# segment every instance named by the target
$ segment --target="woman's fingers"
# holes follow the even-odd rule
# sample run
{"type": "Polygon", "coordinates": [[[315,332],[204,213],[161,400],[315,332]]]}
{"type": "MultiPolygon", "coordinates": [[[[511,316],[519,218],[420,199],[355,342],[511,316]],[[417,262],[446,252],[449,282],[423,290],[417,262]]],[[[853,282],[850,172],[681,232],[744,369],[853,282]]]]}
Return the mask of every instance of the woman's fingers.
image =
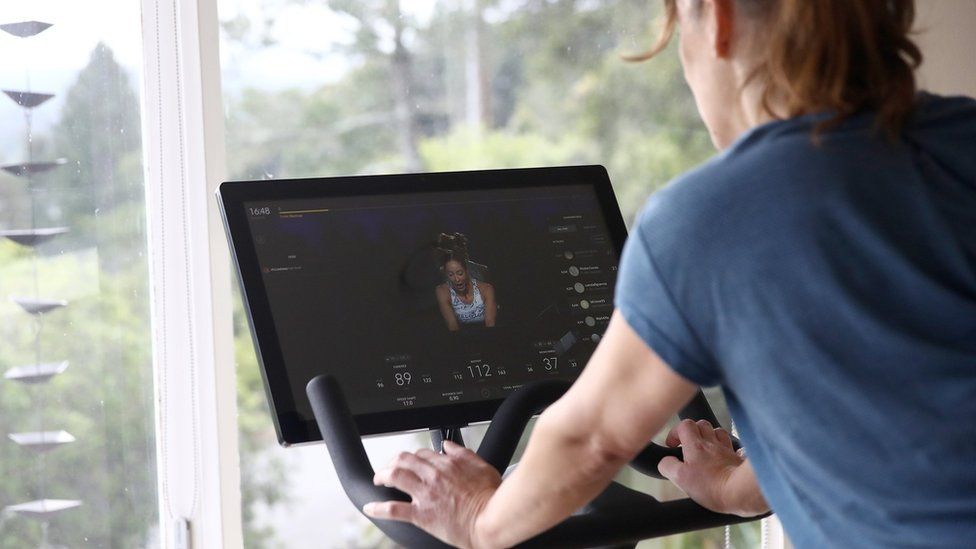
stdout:
{"type": "Polygon", "coordinates": [[[705,420],[699,420],[695,422],[698,428],[702,438],[709,441],[714,441],[716,438],[714,428],[709,421],[705,420]]]}
{"type": "Polygon", "coordinates": [[[400,489],[411,497],[411,502],[394,501],[376,502],[365,505],[362,510],[368,517],[410,522],[451,545],[470,546],[473,523],[501,482],[501,478],[497,471],[474,453],[450,442],[445,442],[445,454],[438,454],[428,449],[419,450],[415,453],[402,453],[387,467],[374,475],[374,482],[400,489]]]}
{"type": "Polygon", "coordinates": [[[667,438],[666,444],[671,447],[681,446],[686,459],[696,453],[701,446],[703,438],[699,427],[694,420],[686,419],[680,422],[672,429],[667,438]]]}
{"type": "Polygon", "coordinates": [[[730,448],[734,448],[731,438],[729,434],[725,429],[721,428],[717,428],[714,432],[716,438],[719,443],[726,447],[730,448]]]}
{"type": "Polygon", "coordinates": [[[685,419],[673,427],[666,437],[665,444],[670,447],[682,446],[686,453],[690,451],[694,454],[697,448],[696,444],[712,442],[717,443],[723,447],[731,449],[734,447],[729,433],[721,427],[715,428],[706,420],[695,420],[685,419]]]}
{"type": "Polygon", "coordinates": [[[412,496],[424,489],[425,484],[418,475],[409,469],[401,468],[386,468],[376,473],[373,478],[374,485],[390,487],[398,489],[412,496]]]}
{"type": "Polygon", "coordinates": [[[669,447],[676,447],[680,445],[680,440],[677,434],[677,425],[668,432],[665,441],[665,445],[669,447]]]}
{"type": "Polygon", "coordinates": [[[436,464],[437,457],[442,457],[438,453],[428,448],[423,448],[416,451],[415,454],[418,457],[431,463],[432,464],[436,464]]]}
{"type": "Polygon", "coordinates": [[[444,453],[449,456],[468,457],[475,454],[473,451],[461,445],[454,443],[453,441],[447,440],[443,444],[444,453]]]}
{"type": "Polygon", "coordinates": [[[410,503],[398,501],[388,501],[384,502],[371,502],[364,505],[363,511],[367,516],[378,519],[395,520],[409,522],[414,522],[414,508],[410,503]]]}
{"type": "Polygon", "coordinates": [[[687,438],[694,433],[688,431],[688,424],[691,420],[681,420],[679,423],[672,427],[666,438],[666,445],[670,447],[679,447],[682,443],[682,437],[687,438]]]}
{"type": "Polygon", "coordinates": [[[742,457],[736,454],[729,433],[721,428],[713,428],[709,422],[704,420],[683,420],[671,430],[667,439],[669,447],[680,444],[683,452],[683,460],[669,456],[662,459],[657,466],[661,474],[687,493],[692,499],[708,509],[720,512],[737,511],[727,503],[735,494],[731,496],[729,491],[735,487],[730,484],[730,477],[744,461],[742,457]]]}
{"type": "Polygon", "coordinates": [[[658,463],[658,470],[662,476],[677,485],[681,486],[682,479],[679,478],[681,469],[684,465],[682,461],[672,456],[667,456],[658,463]]]}
{"type": "Polygon", "coordinates": [[[443,447],[445,456],[453,459],[457,463],[465,467],[482,467],[488,464],[480,459],[476,453],[472,450],[463,446],[450,441],[445,441],[443,447]]]}
{"type": "MultiPolygon", "coordinates": [[[[422,454],[420,455],[408,452],[401,452],[390,464],[383,472],[389,475],[398,470],[404,470],[412,472],[417,478],[426,483],[431,483],[438,477],[438,470],[430,460],[424,458],[422,454]]],[[[374,475],[374,484],[380,485],[374,475]]]]}

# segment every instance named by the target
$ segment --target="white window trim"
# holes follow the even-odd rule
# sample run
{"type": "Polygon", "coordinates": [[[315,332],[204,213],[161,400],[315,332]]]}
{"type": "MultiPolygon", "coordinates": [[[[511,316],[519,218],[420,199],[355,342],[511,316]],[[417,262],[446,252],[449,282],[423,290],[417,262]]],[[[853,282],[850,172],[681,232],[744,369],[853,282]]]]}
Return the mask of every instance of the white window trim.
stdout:
{"type": "Polygon", "coordinates": [[[143,125],[149,237],[161,548],[182,549],[176,525],[181,518],[189,522],[190,546],[200,548],[242,548],[240,477],[237,434],[236,389],[233,345],[230,259],[213,193],[225,175],[225,153],[219,55],[219,30],[216,0],[141,0],[144,62],[143,125]]]}

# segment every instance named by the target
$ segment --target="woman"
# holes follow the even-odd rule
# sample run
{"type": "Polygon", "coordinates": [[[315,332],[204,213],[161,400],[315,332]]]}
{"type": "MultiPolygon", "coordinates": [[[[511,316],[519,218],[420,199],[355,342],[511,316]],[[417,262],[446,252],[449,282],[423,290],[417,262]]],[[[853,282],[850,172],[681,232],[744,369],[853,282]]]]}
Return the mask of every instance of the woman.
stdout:
{"type": "Polygon", "coordinates": [[[520,465],[505,482],[470,451],[445,443],[446,456],[426,451],[402,455],[374,480],[410,492],[414,502],[372,503],[364,511],[372,516],[410,521],[456,546],[508,547],[553,526],[601,491],[701,385],[722,385],[749,459],[733,454],[727,434],[703,422],[682,421],[668,436],[668,444],[684,447],[684,462],[665,457],[658,469],[703,506],[749,517],[773,508],[796,547],[970,547],[976,536],[976,300],[976,101],[916,95],[913,71],[922,57],[908,36],[914,16],[913,0],[664,0],[669,23],[661,45],[678,25],[681,62],[701,115],[722,154],[653,195],[627,242],[620,270],[615,313],[607,332],[577,383],[539,419],[520,465]]]}
{"type": "Polygon", "coordinates": [[[463,325],[479,325],[491,328],[495,325],[497,310],[494,287],[485,281],[480,281],[470,275],[467,237],[459,232],[452,235],[440,234],[437,251],[440,257],[440,269],[447,281],[437,286],[435,292],[440,311],[449,330],[456,331],[463,325]]]}

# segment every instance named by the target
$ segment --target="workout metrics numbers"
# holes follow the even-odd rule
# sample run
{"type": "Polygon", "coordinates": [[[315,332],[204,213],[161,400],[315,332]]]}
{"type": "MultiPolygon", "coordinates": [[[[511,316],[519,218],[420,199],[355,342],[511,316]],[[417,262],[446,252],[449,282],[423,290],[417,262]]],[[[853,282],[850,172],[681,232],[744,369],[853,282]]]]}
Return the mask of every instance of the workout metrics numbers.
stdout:
{"type": "MultiPolygon", "coordinates": [[[[616,256],[600,223],[588,220],[586,215],[577,214],[550,217],[546,221],[546,230],[549,247],[547,254],[540,254],[559,290],[557,301],[547,305],[559,316],[569,319],[569,327],[556,338],[526,340],[527,346],[517,359],[511,351],[504,358],[482,350],[477,346],[466,355],[445,364],[425,364],[425,360],[409,354],[392,354],[384,357],[385,372],[375,377],[374,390],[398,408],[504,397],[527,382],[548,377],[575,377],[601,338],[612,312],[612,292],[617,269],[616,256]]],[[[499,315],[505,315],[503,306],[499,315]]]]}

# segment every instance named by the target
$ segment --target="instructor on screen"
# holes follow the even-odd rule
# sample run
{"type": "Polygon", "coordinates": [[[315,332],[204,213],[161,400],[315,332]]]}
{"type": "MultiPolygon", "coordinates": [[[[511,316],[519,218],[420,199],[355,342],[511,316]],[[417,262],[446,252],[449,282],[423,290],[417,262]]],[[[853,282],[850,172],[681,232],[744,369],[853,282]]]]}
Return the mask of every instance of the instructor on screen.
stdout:
{"type": "Polygon", "coordinates": [[[486,281],[475,278],[468,250],[468,239],[463,233],[443,234],[439,236],[436,252],[440,270],[446,280],[434,289],[440,311],[449,330],[456,331],[463,325],[471,325],[489,327],[495,326],[497,311],[494,286],[486,281]]]}

